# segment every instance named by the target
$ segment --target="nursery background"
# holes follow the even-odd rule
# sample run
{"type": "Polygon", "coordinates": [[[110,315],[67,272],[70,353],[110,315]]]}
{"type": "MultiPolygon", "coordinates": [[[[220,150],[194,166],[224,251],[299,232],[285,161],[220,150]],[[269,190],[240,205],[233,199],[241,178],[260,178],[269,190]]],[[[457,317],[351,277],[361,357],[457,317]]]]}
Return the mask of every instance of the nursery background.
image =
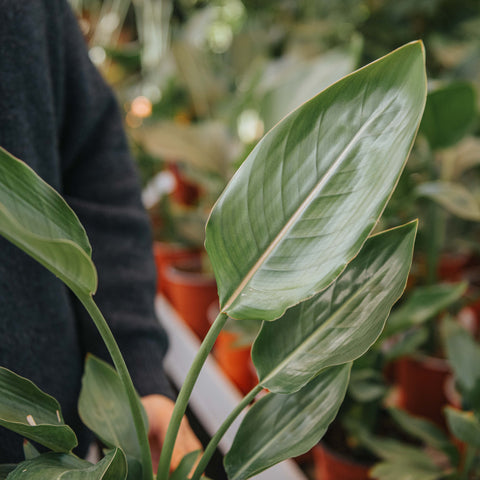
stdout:
{"type": "MultiPolygon", "coordinates": [[[[89,47],[90,57],[117,93],[131,145],[141,175],[145,204],[151,215],[160,291],[200,339],[206,334],[218,303],[215,281],[203,248],[205,223],[216,198],[259,139],[285,115],[330,84],[363,65],[412,40],[422,39],[426,50],[429,93],[420,131],[400,182],[380,221],[378,231],[419,218],[419,225],[413,263],[405,295],[395,307],[385,329],[371,350],[354,365],[346,400],[323,442],[297,461],[310,479],[403,479],[480,478],[480,422],[477,417],[480,407],[480,146],[478,113],[480,81],[480,5],[478,0],[339,0],[216,0],[71,0],[89,47]],[[338,460],[335,450],[355,464],[347,474],[346,466],[328,466],[330,458],[338,460]],[[182,283],[183,274],[189,274],[188,284],[196,282],[194,293],[182,283]]],[[[248,392],[256,382],[248,349],[260,326],[254,321],[240,324],[232,322],[217,342],[214,354],[239,391],[248,392]]]]}

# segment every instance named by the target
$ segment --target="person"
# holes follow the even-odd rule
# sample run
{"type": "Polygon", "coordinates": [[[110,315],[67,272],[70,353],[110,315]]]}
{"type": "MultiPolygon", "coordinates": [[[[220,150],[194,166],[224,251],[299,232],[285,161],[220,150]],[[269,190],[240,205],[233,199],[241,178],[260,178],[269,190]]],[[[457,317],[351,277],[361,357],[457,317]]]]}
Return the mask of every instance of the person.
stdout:
{"type": "MultiPolygon", "coordinates": [[[[94,261],[98,270],[99,286],[95,299],[110,325],[126,361],[149,418],[149,437],[153,457],[158,456],[173,407],[172,392],[161,364],[168,345],[166,335],[156,318],[154,310],[155,274],[149,221],[141,203],[139,182],[129,152],[117,103],[113,93],[91,62],[75,15],[65,0],[0,0],[0,145],[32,167],[43,179],[61,193],[83,223],[92,245],[94,261]]],[[[105,347],[86,311],[59,280],[16,247],[0,237],[0,364],[29,379],[60,402],[65,420],[77,434],[79,445],[75,453],[84,457],[91,439],[90,434],[79,420],[76,407],[79,394],[84,356],[89,352],[108,359],[105,347]]],[[[0,427],[0,463],[23,461],[22,438],[0,427]]],[[[185,453],[202,447],[185,420],[176,445],[172,465],[176,465],[185,453]]]]}

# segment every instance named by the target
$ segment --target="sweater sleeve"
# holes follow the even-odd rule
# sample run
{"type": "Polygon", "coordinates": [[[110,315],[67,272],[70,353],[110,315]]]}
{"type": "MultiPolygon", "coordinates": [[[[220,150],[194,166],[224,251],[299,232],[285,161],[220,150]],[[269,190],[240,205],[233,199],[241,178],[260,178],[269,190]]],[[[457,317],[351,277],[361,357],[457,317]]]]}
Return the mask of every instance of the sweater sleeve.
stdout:
{"type": "MultiPolygon", "coordinates": [[[[130,155],[117,103],[113,94],[89,59],[84,41],[74,14],[64,0],[62,28],[63,33],[63,79],[58,110],[63,194],[84,225],[92,245],[93,257],[99,275],[99,288],[94,298],[108,322],[123,354],[135,385],[141,395],[156,393],[172,396],[170,386],[164,372],[162,364],[167,347],[167,335],[155,317],[154,304],[156,275],[152,252],[152,244],[149,220],[141,202],[140,187],[134,163],[130,155]]],[[[93,323],[79,303],[75,304],[83,350],[107,358],[108,354],[93,323]]]]}

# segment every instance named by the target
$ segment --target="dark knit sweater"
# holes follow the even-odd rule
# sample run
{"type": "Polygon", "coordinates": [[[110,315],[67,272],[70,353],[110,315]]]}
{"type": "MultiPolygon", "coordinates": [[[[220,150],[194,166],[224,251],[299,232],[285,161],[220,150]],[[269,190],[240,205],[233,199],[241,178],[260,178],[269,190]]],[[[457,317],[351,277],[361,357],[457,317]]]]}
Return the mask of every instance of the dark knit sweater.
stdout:
{"type": "MultiPolygon", "coordinates": [[[[27,163],[46,181],[62,194],[85,226],[93,248],[93,258],[99,272],[99,288],[95,299],[109,322],[126,360],[139,394],[170,393],[161,365],[167,343],[164,331],[159,326],[154,313],[155,274],[148,219],[141,205],[140,192],[135,170],[129,154],[116,102],[110,90],[90,62],[75,18],[65,0],[0,0],[0,145],[27,163]]],[[[90,319],[68,290],[50,273],[4,239],[0,237],[0,364],[28,378],[60,401],[65,419],[77,433],[82,430],[75,413],[85,353],[90,352],[107,357],[102,342],[90,319]]],[[[0,427],[0,463],[22,459],[21,439],[0,427]]],[[[79,436],[83,443],[79,453],[84,453],[87,435],[84,431],[79,436]]]]}

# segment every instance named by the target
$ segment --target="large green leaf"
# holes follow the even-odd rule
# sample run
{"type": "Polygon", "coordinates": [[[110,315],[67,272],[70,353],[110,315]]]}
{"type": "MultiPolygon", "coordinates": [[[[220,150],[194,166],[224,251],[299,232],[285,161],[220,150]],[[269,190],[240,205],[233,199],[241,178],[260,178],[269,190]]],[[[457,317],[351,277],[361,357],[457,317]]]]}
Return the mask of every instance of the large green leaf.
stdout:
{"type": "MultiPolygon", "coordinates": [[[[79,413],[83,423],[91,429],[105,445],[112,448],[117,447],[121,448],[127,456],[141,461],[141,454],[136,432],[126,393],[118,374],[109,364],[89,354],[86,361],[79,402],[79,413]]],[[[146,417],[144,413],[144,422],[147,423],[146,417]]]]}
{"type": "Polygon", "coordinates": [[[293,394],[269,394],[254,404],[242,422],[230,450],[227,454],[224,461],[229,480],[240,480],[249,478],[285,459],[305,453],[320,440],[335,417],[342,402],[348,385],[351,363],[326,369],[301,390],[293,394]]]}
{"type": "Polygon", "coordinates": [[[218,201],[207,223],[206,246],[217,280],[222,311],[237,319],[252,318],[272,320],[282,315],[286,309],[327,287],[341,272],[349,261],[358,253],[384,208],[397,182],[414,139],[424,106],[426,88],[423,47],[419,41],[401,48],[339,81],[291,113],[262,139],[237,172],[218,201]]]}
{"type": "Polygon", "coordinates": [[[298,390],[323,368],[354,360],[366,352],[379,336],[392,306],[401,295],[405,286],[411,262],[417,223],[413,222],[406,225],[374,236],[368,239],[360,253],[347,267],[339,278],[324,291],[310,299],[290,309],[277,322],[265,322],[253,346],[252,356],[261,384],[272,391],[283,392],[298,390]]]}
{"type": "Polygon", "coordinates": [[[433,91],[428,95],[424,115],[421,124],[420,130],[427,138],[430,144],[433,149],[445,148],[454,144],[462,138],[468,131],[475,119],[476,115],[476,107],[475,90],[471,84],[464,82],[456,82],[433,91]]]}
{"type": "Polygon", "coordinates": [[[43,392],[30,381],[0,366],[0,425],[41,444],[57,452],[70,452],[77,444],[77,439],[71,428],[64,423],[59,403],[52,397],[43,392]]]}
{"type": "Polygon", "coordinates": [[[450,213],[466,220],[475,221],[480,221],[480,204],[474,195],[464,186],[458,183],[443,181],[433,181],[421,184],[417,187],[415,193],[419,196],[423,196],[435,201],[450,213]]]}
{"type": "Polygon", "coordinates": [[[89,462],[80,459],[72,455],[53,453],[44,454],[33,459],[20,463],[14,471],[8,476],[8,480],[62,480],[66,479],[71,480],[122,480],[126,478],[127,469],[125,457],[120,449],[116,449],[106,455],[101,461],[94,465],[89,462]]]}
{"type": "Polygon", "coordinates": [[[446,407],[445,412],[448,426],[453,435],[462,441],[476,448],[480,448],[480,422],[473,412],[457,410],[451,407],[446,407]]]}
{"type": "Polygon", "coordinates": [[[86,233],[75,214],[57,192],[41,179],[32,169],[0,147],[0,234],[26,252],[56,275],[73,290],[88,294],[95,292],[97,284],[96,271],[91,259],[91,249],[86,233]]]}

